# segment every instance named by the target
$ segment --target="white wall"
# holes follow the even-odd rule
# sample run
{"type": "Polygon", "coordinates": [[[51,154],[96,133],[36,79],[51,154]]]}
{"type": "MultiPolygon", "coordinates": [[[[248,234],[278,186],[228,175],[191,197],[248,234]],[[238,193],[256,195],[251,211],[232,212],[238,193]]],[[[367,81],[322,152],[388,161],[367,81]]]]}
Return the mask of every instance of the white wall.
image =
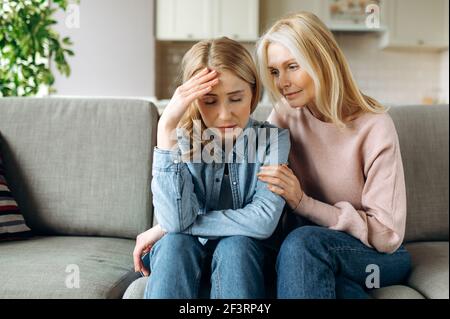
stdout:
{"type": "Polygon", "coordinates": [[[68,59],[73,72],[69,78],[60,75],[55,66],[52,66],[56,79],[55,87],[58,95],[109,96],[154,96],[155,79],[154,78],[155,42],[153,34],[154,22],[154,0],[80,0],[80,28],[67,28],[66,23],[66,14],[60,12],[57,16],[58,25],[57,29],[62,37],[69,36],[74,43],[73,49],[76,55],[68,59]]]}

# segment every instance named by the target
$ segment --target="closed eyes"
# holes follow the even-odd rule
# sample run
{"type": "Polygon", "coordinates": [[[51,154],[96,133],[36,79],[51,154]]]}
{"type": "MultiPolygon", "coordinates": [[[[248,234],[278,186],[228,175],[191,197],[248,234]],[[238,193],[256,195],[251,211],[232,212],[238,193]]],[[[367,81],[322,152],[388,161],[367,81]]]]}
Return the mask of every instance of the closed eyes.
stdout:
{"type": "MultiPolygon", "coordinates": [[[[204,99],[203,102],[206,105],[211,106],[216,104],[217,103],[217,99],[204,99]]],[[[242,101],[242,98],[240,97],[236,98],[231,98],[228,100],[232,103],[237,103],[242,101]]]]}

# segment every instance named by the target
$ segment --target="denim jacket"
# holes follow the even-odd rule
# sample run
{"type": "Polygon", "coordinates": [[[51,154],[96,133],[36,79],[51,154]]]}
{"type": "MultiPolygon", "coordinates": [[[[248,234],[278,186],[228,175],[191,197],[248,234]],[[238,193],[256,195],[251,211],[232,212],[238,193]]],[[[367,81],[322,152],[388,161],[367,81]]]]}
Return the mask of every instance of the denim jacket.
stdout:
{"type": "Polygon", "coordinates": [[[262,165],[273,165],[287,163],[290,148],[289,131],[272,125],[267,122],[259,122],[250,118],[243,132],[256,132],[253,136],[249,134],[242,134],[238,136],[228,157],[229,173],[233,205],[233,209],[215,210],[214,207],[219,199],[226,159],[223,153],[221,158],[210,163],[201,162],[185,161],[182,156],[189,146],[188,138],[177,130],[178,142],[175,150],[162,150],[155,147],[154,152],[151,187],[153,194],[153,202],[155,215],[161,227],[169,233],[183,233],[197,236],[205,240],[228,236],[242,235],[258,239],[265,239],[271,236],[277,225],[285,203],[284,199],[270,191],[265,183],[257,179],[257,175],[262,165]]]}

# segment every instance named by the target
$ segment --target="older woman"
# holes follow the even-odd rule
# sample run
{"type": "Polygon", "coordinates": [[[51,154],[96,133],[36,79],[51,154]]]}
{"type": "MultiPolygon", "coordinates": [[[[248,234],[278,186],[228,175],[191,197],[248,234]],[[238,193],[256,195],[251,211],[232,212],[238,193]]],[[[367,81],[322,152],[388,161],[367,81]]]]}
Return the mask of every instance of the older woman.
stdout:
{"type": "Polygon", "coordinates": [[[308,220],[314,225],[298,227],[288,234],[281,247],[277,260],[277,295],[281,298],[368,298],[368,288],[400,283],[408,275],[410,268],[410,256],[402,245],[406,218],[406,200],[404,176],[398,138],[393,122],[383,106],[373,99],[361,93],[353,78],[346,60],[331,33],[314,14],[302,12],[277,21],[261,39],[258,45],[258,62],[263,83],[268,90],[275,107],[269,119],[273,124],[289,129],[291,136],[290,166],[267,166],[260,171],[259,179],[270,184],[269,189],[284,198],[294,214],[308,220]]]}

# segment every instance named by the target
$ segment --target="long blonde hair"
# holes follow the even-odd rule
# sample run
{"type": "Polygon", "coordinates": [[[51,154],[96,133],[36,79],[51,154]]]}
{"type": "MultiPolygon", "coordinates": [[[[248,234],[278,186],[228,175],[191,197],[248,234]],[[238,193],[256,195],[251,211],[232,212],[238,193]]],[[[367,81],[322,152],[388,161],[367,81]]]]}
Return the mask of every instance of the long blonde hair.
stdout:
{"type": "Polygon", "coordinates": [[[270,98],[274,104],[278,103],[282,98],[268,69],[268,57],[267,50],[270,43],[279,43],[288,49],[300,65],[309,75],[313,80],[315,87],[315,102],[317,111],[327,120],[341,127],[345,127],[345,116],[350,115],[354,116],[365,112],[382,113],[387,110],[374,99],[363,94],[359,89],[350,70],[348,63],[332,34],[322,21],[315,15],[309,12],[300,12],[288,16],[276,22],[260,39],[257,46],[259,73],[264,86],[268,89],[270,98]]]}
{"type": "MultiPolygon", "coordinates": [[[[252,92],[251,109],[252,114],[259,102],[261,87],[261,83],[258,76],[256,65],[251,55],[242,44],[226,37],[216,39],[201,41],[192,46],[190,50],[184,55],[181,66],[180,78],[180,82],[184,83],[205,67],[219,71],[228,71],[249,84],[252,92]]],[[[191,140],[191,154],[196,143],[192,143],[194,121],[201,121],[201,133],[206,128],[198,108],[198,104],[195,100],[189,107],[188,110],[179,123],[179,127],[184,129],[188,133],[191,140]]],[[[206,143],[202,141],[202,146],[206,143]]]]}

